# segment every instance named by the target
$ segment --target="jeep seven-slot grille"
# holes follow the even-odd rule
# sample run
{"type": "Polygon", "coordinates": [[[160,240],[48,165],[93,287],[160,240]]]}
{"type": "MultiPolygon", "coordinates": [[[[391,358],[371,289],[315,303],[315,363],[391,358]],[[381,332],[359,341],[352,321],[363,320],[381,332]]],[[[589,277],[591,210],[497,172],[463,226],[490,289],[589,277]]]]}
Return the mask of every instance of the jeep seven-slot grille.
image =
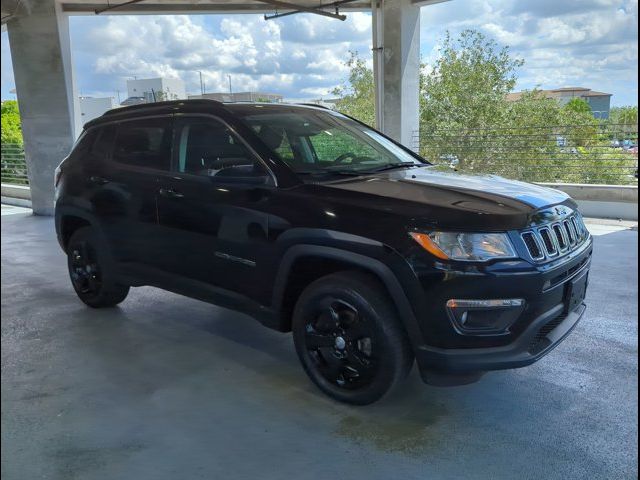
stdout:
{"type": "Polygon", "coordinates": [[[589,234],[579,213],[575,213],[563,221],[556,222],[540,226],[524,232],[521,235],[523,241],[531,258],[536,261],[540,261],[545,259],[567,254],[573,251],[583,244],[589,236],[589,234]]]}
{"type": "Polygon", "coordinates": [[[540,245],[532,232],[527,232],[522,235],[522,237],[531,256],[535,260],[539,260],[544,258],[544,254],[540,245]]]}

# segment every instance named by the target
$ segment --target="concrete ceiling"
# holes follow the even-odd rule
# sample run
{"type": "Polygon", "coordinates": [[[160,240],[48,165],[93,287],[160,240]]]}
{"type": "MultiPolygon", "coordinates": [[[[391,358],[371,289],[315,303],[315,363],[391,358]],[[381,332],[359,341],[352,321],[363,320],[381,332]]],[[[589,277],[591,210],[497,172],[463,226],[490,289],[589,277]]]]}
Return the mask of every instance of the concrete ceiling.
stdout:
{"type": "Polygon", "coordinates": [[[16,14],[20,11],[23,11],[26,3],[25,0],[2,0],[0,3],[0,8],[2,21],[2,25],[7,20],[16,14]]]}
{"type": "Polygon", "coordinates": [[[287,4],[298,6],[308,9],[320,9],[328,13],[335,13],[334,3],[338,3],[340,11],[363,11],[371,8],[371,0],[232,0],[87,0],[1,0],[1,7],[2,25],[13,18],[28,14],[31,10],[31,5],[51,1],[60,4],[62,11],[71,14],[94,14],[108,8],[103,14],[123,14],[180,13],[258,13],[271,14],[277,12],[291,12],[294,8],[287,8],[287,4]]]}
{"type": "MultiPolygon", "coordinates": [[[[334,13],[335,9],[331,4],[340,3],[340,0],[275,0],[273,5],[271,1],[246,0],[143,0],[125,5],[128,0],[61,0],[63,11],[70,13],[91,13],[109,6],[123,5],[108,11],[110,14],[129,13],[176,12],[191,12],[196,13],[200,12],[219,13],[265,13],[284,12],[294,10],[291,8],[287,8],[286,4],[291,4],[305,8],[318,9],[323,7],[324,11],[334,13]]],[[[371,0],[352,0],[339,6],[340,10],[366,10],[371,8],[371,0]]]]}
{"type": "MultiPolygon", "coordinates": [[[[283,13],[295,11],[297,6],[306,11],[313,9],[317,13],[328,15],[335,14],[337,5],[341,12],[350,11],[365,11],[371,9],[372,0],[1,0],[2,25],[13,18],[29,14],[31,5],[49,1],[60,4],[62,11],[69,14],[95,14],[97,10],[103,14],[137,14],[170,13],[260,13],[266,14],[283,13]]],[[[449,0],[410,0],[416,6],[424,6],[449,0]]]]}

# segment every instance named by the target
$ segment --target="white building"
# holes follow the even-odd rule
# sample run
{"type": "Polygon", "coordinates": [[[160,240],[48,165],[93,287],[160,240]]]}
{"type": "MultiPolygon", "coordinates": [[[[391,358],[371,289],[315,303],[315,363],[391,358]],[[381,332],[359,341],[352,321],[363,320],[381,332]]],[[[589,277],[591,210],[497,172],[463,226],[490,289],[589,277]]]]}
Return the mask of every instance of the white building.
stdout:
{"type": "Polygon", "coordinates": [[[215,93],[207,93],[199,95],[189,95],[188,99],[209,99],[224,102],[256,102],[279,103],[283,102],[283,96],[279,94],[259,92],[235,92],[231,93],[223,92],[219,92],[215,93]]]}
{"type": "Polygon", "coordinates": [[[182,99],[186,98],[186,92],[184,82],[178,78],[150,78],[146,79],[139,79],[127,80],[127,90],[129,99],[140,99],[140,102],[129,102],[131,103],[154,102],[154,101],[182,99]]]}
{"type": "Polygon", "coordinates": [[[81,121],[83,124],[89,122],[89,121],[102,115],[106,111],[116,107],[116,103],[112,97],[104,97],[100,98],[90,97],[83,97],[79,97],[79,102],[81,121]]]}

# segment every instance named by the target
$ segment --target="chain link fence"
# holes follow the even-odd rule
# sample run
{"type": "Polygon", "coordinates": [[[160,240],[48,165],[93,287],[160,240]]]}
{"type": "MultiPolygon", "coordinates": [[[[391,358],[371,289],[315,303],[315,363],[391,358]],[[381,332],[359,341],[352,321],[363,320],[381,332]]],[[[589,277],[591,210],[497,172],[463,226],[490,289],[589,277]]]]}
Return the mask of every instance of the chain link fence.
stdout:
{"type": "MultiPolygon", "coordinates": [[[[446,129],[414,132],[414,146],[421,155],[434,164],[443,165],[464,173],[487,173],[530,182],[548,182],[623,185],[637,185],[638,155],[638,125],[606,124],[595,125],[520,127],[493,129],[446,129]]],[[[1,147],[1,183],[29,185],[23,145],[3,143],[1,147]]]]}
{"type": "Polygon", "coordinates": [[[545,182],[626,185],[637,185],[638,151],[638,125],[604,124],[596,125],[549,126],[535,127],[520,127],[493,129],[447,129],[414,132],[414,145],[422,156],[433,163],[447,166],[460,172],[494,174],[530,182],[545,182]]]}
{"type": "Polygon", "coordinates": [[[28,185],[29,181],[28,182],[27,168],[25,158],[24,149],[21,144],[3,143],[1,146],[1,182],[6,183],[20,185],[28,185]]]}

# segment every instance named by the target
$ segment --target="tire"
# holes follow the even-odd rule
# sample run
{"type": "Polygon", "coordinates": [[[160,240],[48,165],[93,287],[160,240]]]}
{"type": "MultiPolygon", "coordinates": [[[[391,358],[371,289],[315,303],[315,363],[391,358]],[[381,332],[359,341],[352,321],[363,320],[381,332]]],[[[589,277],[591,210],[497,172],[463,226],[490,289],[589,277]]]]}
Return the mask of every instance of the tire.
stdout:
{"type": "Polygon", "coordinates": [[[385,289],[373,278],[358,272],[341,272],[323,277],[309,285],[301,294],[294,309],[292,324],[294,342],[298,356],[307,375],[325,394],[341,402],[358,405],[370,404],[380,399],[393,389],[398,382],[406,377],[412,366],[414,357],[409,341],[394,306],[385,289]]]}
{"type": "Polygon", "coordinates": [[[87,305],[94,308],[112,307],[123,301],[129,293],[129,287],[118,283],[115,276],[114,263],[111,259],[111,254],[107,245],[97,234],[92,227],[82,227],[73,233],[67,246],[67,262],[71,282],[78,297],[87,305]]]}

